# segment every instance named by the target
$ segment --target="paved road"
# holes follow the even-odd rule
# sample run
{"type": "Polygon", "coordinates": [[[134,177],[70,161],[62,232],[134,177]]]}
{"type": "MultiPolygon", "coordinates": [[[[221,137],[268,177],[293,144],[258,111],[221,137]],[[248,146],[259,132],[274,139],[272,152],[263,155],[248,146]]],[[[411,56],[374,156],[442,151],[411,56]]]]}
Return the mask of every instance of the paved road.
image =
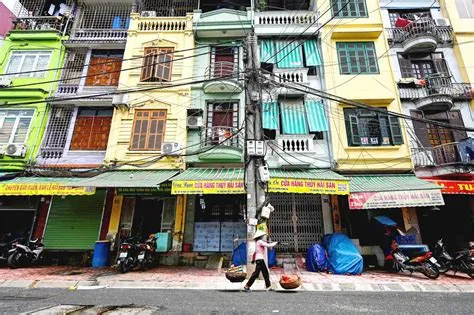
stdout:
{"type": "Polygon", "coordinates": [[[441,314],[471,314],[474,307],[474,293],[396,292],[295,292],[291,293],[269,292],[250,292],[179,290],[164,290],[104,289],[70,291],[62,289],[29,289],[1,288],[0,293],[0,314],[7,314],[27,312],[31,314],[99,314],[105,312],[109,314],[139,313],[145,314],[292,314],[339,313],[344,314],[352,313],[441,314]]]}

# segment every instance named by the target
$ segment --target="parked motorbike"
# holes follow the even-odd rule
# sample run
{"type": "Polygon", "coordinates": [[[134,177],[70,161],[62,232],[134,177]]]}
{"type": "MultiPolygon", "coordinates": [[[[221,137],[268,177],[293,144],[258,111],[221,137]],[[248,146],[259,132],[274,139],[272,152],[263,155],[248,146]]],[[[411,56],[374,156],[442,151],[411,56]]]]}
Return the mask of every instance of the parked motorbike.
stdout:
{"type": "Polygon", "coordinates": [[[34,240],[30,240],[27,244],[23,244],[19,242],[12,243],[12,248],[8,252],[8,264],[10,268],[18,268],[23,266],[27,266],[38,263],[42,261],[43,255],[44,246],[38,238],[34,240]]]}
{"type": "Polygon", "coordinates": [[[474,243],[471,242],[468,250],[465,250],[458,253],[457,256],[453,257],[448,253],[442,239],[439,239],[435,245],[434,256],[438,261],[440,265],[439,270],[441,273],[445,273],[450,270],[453,270],[455,275],[459,271],[465,273],[474,279],[474,243]]]}
{"type": "Polygon", "coordinates": [[[135,238],[130,238],[124,241],[121,245],[119,251],[119,257],[118,262],[120,270],[123,274],[129,271],[138,266],[144,271],[148,270],[151,265],[153,264],[155,255],[156,247],[156,242],[155,235],[152,234],[144,243],[137,242],[135,238]]]}
{"type": "Polygon", "coordinates": [[[154,234],[151,234],[148,239],[144,243],[138,244],[139,249],[138,258],[137,256],[139,266],[140,266],[143,271],[144,271],[148,270],[151,265],[153,264],[155,256],[156,248],[157,244],[156,243],[156,239],[154,234]]]}
{"type": "Polygon", "coordinates": [[[439,277],[440,273],[438,267],[436,266],[437,262],[436,258],[432,257],[432,253],[428,252],[421,256],[410,258],[401,252],[396,242],[392,240],[391,249],[391,254],[385,259],[394,261],[392,267],[394,272],[407,271],[411,273],[415,272],[419,272],[431,279],[435,279],[439,277]]]}
{"type": "Polygon", "coordinates": [[[24,244],[24,239],[22,238],[18,238],[12,239],[9,237],[5,237],[4,240],[4,242],[0,243],[0,261],[2,261],[7,262],[8,258],[8,252],[13,248],[13,244],[18,243],[22,244],[23,242],[24,244]]]}

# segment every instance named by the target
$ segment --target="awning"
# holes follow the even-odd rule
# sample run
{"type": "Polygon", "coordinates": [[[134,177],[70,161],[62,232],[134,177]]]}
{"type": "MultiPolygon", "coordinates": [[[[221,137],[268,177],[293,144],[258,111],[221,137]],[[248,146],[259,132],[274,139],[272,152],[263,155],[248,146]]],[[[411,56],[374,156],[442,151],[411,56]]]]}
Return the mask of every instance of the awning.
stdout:
{"type": "Polygon", "coordinates": [[[326,118],[326,114],[321,100],[306,100],[305,105],[308,122],[309,130],[312,132],[321,132],[328,131],[328,126],[326,118]]]}
{"type": "Polygon", "coordinates": [[[277,58],[277,68],[299,68],[303,67],[303,59],[302,48],[300,44],[296,41],[276,41],[276,50],[278,51],[277,58]]]}
{"type": "Polygon", "coordinates": [[[71,178],[39,177],[16,177],[15,179],[0,182],[0,196],[21,196],[44,195],[91,195],[95,194],[95,188],[76,184],[83,179],[77,178],[71,178]]]}
{"type": "Polygon", "coordinates": [[[474,194],[474,181],[457,181],[447,180],[429,179],[425,179],[428,181],[438,185],[442,187],[440,191],[444,194],[474,194]]]}
{"type": "Polygon", "coordinates": [[[260,62],[269,63],[275,63],[276,61],[276,52],[274,42],[273,40],[262,40],[260,43],[260,62]]]}
{"type": "Polygon", "coordinates": [[[265,102],[263,103],[262,104],[262,126],[264,129],[279,130],[279,106],[278,102],[265,102]]]}
{"type": "Polygon", "coordinates": [[[172,194],[241,194],[245,193],[244,176],[245,170],[242,168],[191,168],[172,178],[172,194]]]}
{"type": "Polygon", "coordinates": [[[316,194],[330,194],[345,195],[349,194],[349,179],[330,170],[324,169],[292,170],[272,169],[271,168],[270,173],[269,192],[282,193],[293,193],[316,194]]]}
{"type": "Polygon", "coordinates": [[[318,47],[317,46],[317,41],[313,39],[314,40],[308,40],[304,41],[304,48],[306,60],[306,66],[320,66],[322,63],[318,47]]]}
{"type": "Polygon", "coordinates": [[[134,188],[138,187],[147,188],[159,188],[159,185],[168,180],[175,175],[179,173],[179,171],[175,170],[118,170],[116,171],[112,171],[106,172],[91,178],[84,179],[77,184],[91,187],[114,188],[121,188],[125,187],[134,188]]]}
{"type": "Polygon", "coordinates": [[[418,178],[412,175],[371,175],[367,176],[351,176],[351,192],[349,196],[349,209],[361,209],[398,208],[405,207],[415,207],[444,205],[444,201],[440,190],[440,186],[418,178]]]}
{"type": "Polygon", "coordinates": [[[304,106],[303,101],[299,100],[286,100],[281,101],[280,105],[281,109],[282,127],[284,134],[308,134],[308,128],[306,119],[306,115],[304,106]]]}

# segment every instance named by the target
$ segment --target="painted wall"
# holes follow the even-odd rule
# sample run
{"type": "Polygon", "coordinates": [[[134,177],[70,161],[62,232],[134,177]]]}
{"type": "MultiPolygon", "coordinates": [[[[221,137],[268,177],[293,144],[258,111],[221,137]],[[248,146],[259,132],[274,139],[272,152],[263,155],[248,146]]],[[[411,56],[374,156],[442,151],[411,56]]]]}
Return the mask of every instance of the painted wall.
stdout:
{"type": "MultiPolygon", "coordinates": [[[[0,88],[0,102],[2,109],[36,109],[29,128],[25,144],[28,147],[25,158],[4,156],[0,158],[0,170],[22,170],[26,164],[32,163],[35,159],[43,136],[50,106],[45,103],[45,99],[53,93],[57,86],[58,82],[50,82],[58,79],[60,74],[57,70],[46,71],[44,78],[12,78],[12,84],[10,88],[0,88]],[[22,105],[18,103],[33,103],[22,105]],[[19,87],[26,84],[30,86],[19,87]]],[[[65,56],[65,49],[61,42],[62,37],[55,32],[15,31],[11,31],[0,48],[0,73],[4,74],[8,66],[11,53],[16,50],[26,51],[27,50],[44,50],[52,52],[49,64],[48,69],[61,67],[65,56]]]]}
{"type": "MultiPolygon", "coordinates": [[[[326,88],[328,92],[352,100],[356,100],[369,105],[386,108],[391,111],[402,112],[395,81],[392,75],[393,69],[390,60],[388,43],[384,31],[382,18],[377,1],[366,1],[368,17],[364,18],[336,18],[323,28],[321,35],[326,88]],[[336,42],[374,42],[378,61],[379,74],[344,75],[340,74],[338,58],[336,47],[336,42]]],[[[407,136],[404,132],[404,144],[392,146],[367,147],[349,147],[348,142],[343,110],[346,105],[331,101],[330,106],[329,118],[331,126],[333,153],[337,164],[337,169],[343,171],[357,171],[361,172],[374,171],[406,171],[412,168],[408,145],[407,136]]],[[[320,11],[328,7],[330,1],[321,1],[320,6],[320,11]]],[[[330,15],[325,15],[322,19],[323,24],[330,15]]]]}
{"type": "MultiPolygon", "coordinates": [[[[128,109],[116,109],[114,113],[105,160],[105,164],[128,163],[145,159],[151,159],[160,155],[161,151],[129,151],[135,109],[167,109],[167,116],[164,142],[177,142],[186,147],[186,114],[189,107],[191,95],[191,85],[186,85],[166,88],[167,83],[156,83],[140,82],[141,68],[128,71],[123,71],[120,78],[119,89],[140,88],[157,88],[144,92],[138,92],[130,93],[125,96],[129,105],[128,109]]],[[[132,14],[127,43],[123,59],[132,59],[123,62],[122,69],[142,66],[145,47],[173,47],[175,51],[172,69],[172,80],[169,84],[191,82],[188,78],[192,76],[194,49],[194,40],[192,30],[192,14],[185,17],[153,18],[142,18],[137,14],[132,14]],[[182,22],[186,25],[184,30],[139,30],[146,23],[155,23],[182,22]]],[[[184,168],[183,159],[178,157],[168,157],[147,165],[148,168],[157,169],[184,168]]]]}

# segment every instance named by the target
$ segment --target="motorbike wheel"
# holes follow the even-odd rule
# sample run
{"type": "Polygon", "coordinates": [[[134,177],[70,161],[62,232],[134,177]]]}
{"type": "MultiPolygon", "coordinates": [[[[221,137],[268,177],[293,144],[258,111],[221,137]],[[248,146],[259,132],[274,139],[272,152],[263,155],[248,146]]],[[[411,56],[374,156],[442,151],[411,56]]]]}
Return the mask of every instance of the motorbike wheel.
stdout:
{"type": "Polygon", "coordinates": [[[128,264],[126,260],[125,260],[121,262],[120,267],[120,272],[123,273],[127,273],[129,270],[130,269],[128,264]]]}
{"type": "Polygon", "coordinates": [[[147,271],[149,269],[149,265],[147,260],[143,260],[141,263],[141,266],[140,267],[142,271],[147,271]]]}
{"type": "Polygon", "coordinates": [[[424,262],[422,267],[423,267],[421,272],[426,276],[431,279],[435,279],[439,277],[440,273],[440,272],[437,267],[433,264],[427,261],[426,261],[424,262]]]}
{"type": "Polygon", "coordinates": [[[13,269],[19,268],[21,266],[21,262],[22,254],[19,252],[15,252],[8,257],[8,266],[13,269]]]}
{"type": "Polygon", "coordinates": [[[439,260],[438,259],[438,263],[440,264],[440,267],[437,267],[440,273],[442,274],[446,273],[449,269],[449,267],[446,262],[439,260]]]}

